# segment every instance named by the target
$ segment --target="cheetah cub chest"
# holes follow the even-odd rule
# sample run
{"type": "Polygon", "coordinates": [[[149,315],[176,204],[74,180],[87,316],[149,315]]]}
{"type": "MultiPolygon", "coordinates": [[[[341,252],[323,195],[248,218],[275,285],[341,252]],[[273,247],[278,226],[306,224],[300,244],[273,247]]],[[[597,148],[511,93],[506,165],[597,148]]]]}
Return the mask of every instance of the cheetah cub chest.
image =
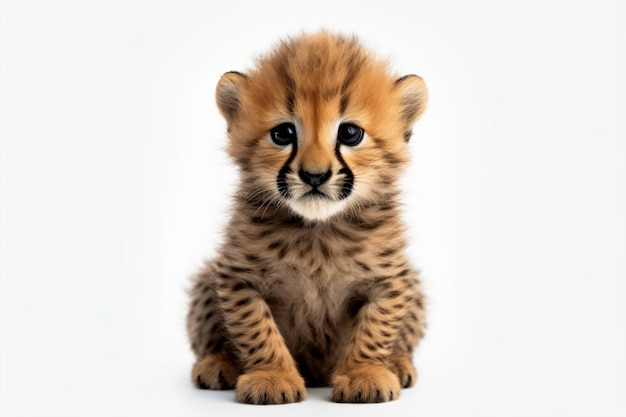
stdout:
{"type": "Polygon", "coordinates": [[[197,360],[191,377],[197,388],[234,389],[236,401],[258,404],[286,403],[304,400],[307,386],[332,386],[334,402],[381,402],[398,398],[401,388],[413,386],[417,378],[411,357],[425,327],[423,299],[417,274],[403,253],[406,245],[397,199],[397,180],[408,160],[408,147],[412,126],[425,110],[428,92],[420,76],[395,76],[354,38],[321,32],[287,39],[261,58],[248,73],[224,73],[217,86],[217,104],[228,125],[228,152],[239,168],[240,178],[233,211],[219,254],[194,277],[187,325],[190,343],[197,360]]]}

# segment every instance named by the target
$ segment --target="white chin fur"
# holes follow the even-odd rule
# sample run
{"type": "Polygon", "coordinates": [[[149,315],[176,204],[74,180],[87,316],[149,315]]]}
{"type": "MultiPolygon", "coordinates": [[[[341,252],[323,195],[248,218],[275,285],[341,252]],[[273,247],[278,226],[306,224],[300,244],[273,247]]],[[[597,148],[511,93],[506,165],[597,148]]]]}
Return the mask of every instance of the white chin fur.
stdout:
{"type": "Polygon", "coordinates": [[[322,221],[327,219],[340,212],[344,208],[346,203],[342,200],[336,201],[325,199],[291,199],[287,201],[290,208],[299,215],[308,220],[322,221]]]}

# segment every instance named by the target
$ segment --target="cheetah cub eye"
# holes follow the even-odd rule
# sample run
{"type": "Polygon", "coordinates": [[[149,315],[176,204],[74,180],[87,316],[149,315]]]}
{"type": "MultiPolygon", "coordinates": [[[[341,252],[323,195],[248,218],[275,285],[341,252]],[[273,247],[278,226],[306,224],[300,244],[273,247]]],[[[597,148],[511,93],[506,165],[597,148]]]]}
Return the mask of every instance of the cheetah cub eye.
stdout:
{"type": "Polygon", "coordinates": [[[339,126],[337,139],[340,144],[352,147],[359,145],[363,139],[364,133],[363,129],[350,123],[346,123],[339,126]]]}
{"type": "Polygon", "coordinates": [[[284,123],[272,129],[270,133],[272,141],[277,145],[281,147],[286,146],[293,143],[297,140],[297,136],[295,126],[291,123],[284,123]]]}

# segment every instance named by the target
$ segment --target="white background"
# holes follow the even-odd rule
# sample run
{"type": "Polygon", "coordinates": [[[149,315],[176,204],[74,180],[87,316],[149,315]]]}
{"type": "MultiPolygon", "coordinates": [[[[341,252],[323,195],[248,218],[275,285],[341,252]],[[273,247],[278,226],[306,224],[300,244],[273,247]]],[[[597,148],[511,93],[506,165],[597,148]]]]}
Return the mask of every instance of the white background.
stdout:
{"type": "Polygon", "coordinates": [[[0,415],[5,416],[77,416],[358,415],[475,416],[621,416],[626,414],[625,202],[626,127],[625,76],[625,9],[623,1],[327,1],[189,1],[173,0],[45,1],[13,0],[0,2],[0,415]],[[432,94],[429,109],[417,126],[411,144],[413,164],[404,181],[406,213],[411,233],[410,255],[421,269],[429,300],[430,328],[415,357],[421,379],[396,402],[377,405],[339,405],[329,402],[330,389],[311,390],[307,402],[285,406],[255,407],[235,404],[232,393],[193,390],[188,377],[193,358],[187,346],[184,324],[188,278],[217,246],[236,172],[222,152],[226,129],[213,101],[214,87],[222,72],[250,68],[254,58],[283,36],[322,27],[358,34],[400,73],[423,75],[432,94]]]}

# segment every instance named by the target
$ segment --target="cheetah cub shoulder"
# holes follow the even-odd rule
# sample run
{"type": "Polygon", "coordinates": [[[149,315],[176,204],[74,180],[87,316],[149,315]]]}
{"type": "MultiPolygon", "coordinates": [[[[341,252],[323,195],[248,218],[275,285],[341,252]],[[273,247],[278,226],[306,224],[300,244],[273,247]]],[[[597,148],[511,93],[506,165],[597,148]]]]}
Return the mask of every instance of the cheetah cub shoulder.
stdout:
{"type": "Polygon", "coordinates": [[[289,403],[304,400],[307,386],[332,386],[334,402],[379,402],[397,399],[402,388],[414,385],[417,375],[411,359],[414,348],[423,335],[425,320],[422,294],[416,272],[405,256],[405,229],[399,212],[397,181],[407,163],[412,124],[424,113],[428,93],[422,78],[412,75],[400,77],[390,73],[386,63],[376,58],[354,38],[322,32],[287,39],[257,61],[256,66],[246,74],[231,72],[224,74],[217,85],[216,100],[228,126],[228,152],[239,168],[240,176],[233,213],[217,256],[194,277],[187,326],[191,347],[197,359],[192,371],[192,381],[198,388],[235,389],[236,401],[257,404],[289,403]]]}

